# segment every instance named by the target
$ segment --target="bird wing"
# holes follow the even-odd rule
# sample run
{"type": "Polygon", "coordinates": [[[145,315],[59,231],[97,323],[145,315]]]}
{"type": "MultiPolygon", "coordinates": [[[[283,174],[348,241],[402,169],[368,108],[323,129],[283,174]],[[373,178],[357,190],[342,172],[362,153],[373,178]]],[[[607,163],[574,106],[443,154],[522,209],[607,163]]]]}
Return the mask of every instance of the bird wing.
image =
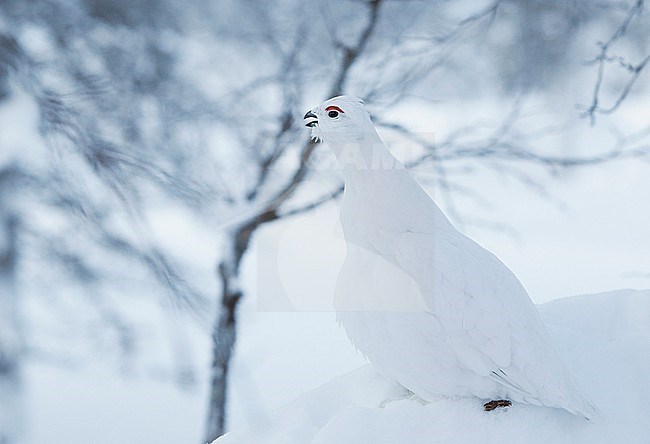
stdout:
{"type": "Polygon", "coordinates": [[[425,317],[418,316],[414,326],[428,343],[443,345],[435,350],[449,350],[460,371],[469,371],[497,382],[511,399],[530,403],[558,406],[590,418],[593,407],[581,398],[578,390],[551,344],[536,307],[515,275],[494,255],[455,229],[435,203],[405,170],[357,171],[354,180],[347,181],[341,212],[341,218],[347,242],[374,253],[393,264],[418,286],[415,292],[404,287],[396,296],[406,293],[422,298],[425,317]]]}
{"type": "Polygon", "coordinates": [[[454,229],[435,229],[423,231],[420,224],[419,229],[391,230],[376,231],[370,242],[380,255],[389,258],[419,285],[426,309],[443,327],[444,340],[448,342],[455,354],[455,359],[465,368],[477,374],[490,377],[512,390],[531,397],[538,396],[539,388],[534,386],[535,376],[530,374],[537,368],[545,368],[538,363],[546,348],[542,325],[537,310],[521,284],[511,271],[494,255],[454,229]]]}

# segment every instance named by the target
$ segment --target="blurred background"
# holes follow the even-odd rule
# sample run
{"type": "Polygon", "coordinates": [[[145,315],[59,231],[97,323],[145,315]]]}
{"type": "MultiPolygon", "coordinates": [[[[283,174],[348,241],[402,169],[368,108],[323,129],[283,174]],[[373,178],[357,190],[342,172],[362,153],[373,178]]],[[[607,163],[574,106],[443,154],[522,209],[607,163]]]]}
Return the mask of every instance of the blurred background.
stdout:
{"type": "Polygon", "coordinates": [[[566,296],[623,288],[649,288],[650,152],[650,23],[644,1],[533,0],[457,1],[342,0],[337,2],[165,0],[0,0],[0,443],[201,443],[265,417],[272,410],[363,363],[329,310],[337,272],[346,251],[337,216],[342,180],[327,147],[310,143],[301,116],[326,98],[343,93],[363,97],[384,140],[461,230],[495,253],[517,274],[537,304],[566,296]]]}

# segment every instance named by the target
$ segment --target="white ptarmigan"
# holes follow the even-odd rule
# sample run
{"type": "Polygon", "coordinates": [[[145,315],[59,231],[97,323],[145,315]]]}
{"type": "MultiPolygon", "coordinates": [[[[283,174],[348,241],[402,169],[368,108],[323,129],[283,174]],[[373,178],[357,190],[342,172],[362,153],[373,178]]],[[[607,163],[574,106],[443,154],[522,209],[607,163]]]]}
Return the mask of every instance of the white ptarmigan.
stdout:
{"type": "Polygon", "coordinates": [[[521,283],[498,258],[458,231],[400,162],[388,151],[377,133],[361,99],[349,96],[340,96],[328,100],[305,115],[306,125],[312,129],[312,137],[322,140],[332,149],[344,173],[345,189],[341,206],[341,220],[347,246],[347,255],[339,276],[335,297],[336,315],[355,345],[383,375],[394,380],[424,400],[431,401],[440,397],[475,397],[485,401],[485,410],[511,405],[511,401],[563,409],[588,419],[596,419],[600,414],[577,387],[552,345],[538,312],[521,283]]]}

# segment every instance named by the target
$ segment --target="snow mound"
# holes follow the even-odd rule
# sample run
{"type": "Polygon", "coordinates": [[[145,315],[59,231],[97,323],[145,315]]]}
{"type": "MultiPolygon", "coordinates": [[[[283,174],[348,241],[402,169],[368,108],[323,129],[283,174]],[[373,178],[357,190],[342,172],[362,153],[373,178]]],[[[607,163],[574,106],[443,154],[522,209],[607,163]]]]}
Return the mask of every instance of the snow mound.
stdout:
{"type": "Polygon", "coordinates": [[[589,422],[558,409],[535,407],[515,403],[511,408],[492,412],[483,412],[481,401],[474,399],[443,399],[424,405],[416,400],[400,398],[405,394],[402,389],[381,376],[369,365],[334,380],[307,394],[275,413],[269,422],[259,422],[254,429],[233,431],[217,440],[216,444],[280,443],[285,444],[442,443],[513,442],[536,443],[647,443],[650,438],[650,417],[647,404],[650,394],[650,291],[621,290],[612,292],[566,298],[539,306],[548,330],[560,354],[586,394],[603,412],[604,420],[598,423],[589,422]]]}

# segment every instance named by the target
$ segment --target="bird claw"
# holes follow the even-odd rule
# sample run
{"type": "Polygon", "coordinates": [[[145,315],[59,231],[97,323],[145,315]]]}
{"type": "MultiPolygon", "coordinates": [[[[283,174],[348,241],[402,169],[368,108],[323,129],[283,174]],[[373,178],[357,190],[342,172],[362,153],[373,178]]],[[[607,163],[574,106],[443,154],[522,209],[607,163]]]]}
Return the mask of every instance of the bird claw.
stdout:
{"type": "Polygon", "coordinates": [[[497,408],[501,408],[510,407],[512,404],[512,402],[508,400],[493,400],[484,404],[484,411],[491,411],[496,409],[497,408]]]}

